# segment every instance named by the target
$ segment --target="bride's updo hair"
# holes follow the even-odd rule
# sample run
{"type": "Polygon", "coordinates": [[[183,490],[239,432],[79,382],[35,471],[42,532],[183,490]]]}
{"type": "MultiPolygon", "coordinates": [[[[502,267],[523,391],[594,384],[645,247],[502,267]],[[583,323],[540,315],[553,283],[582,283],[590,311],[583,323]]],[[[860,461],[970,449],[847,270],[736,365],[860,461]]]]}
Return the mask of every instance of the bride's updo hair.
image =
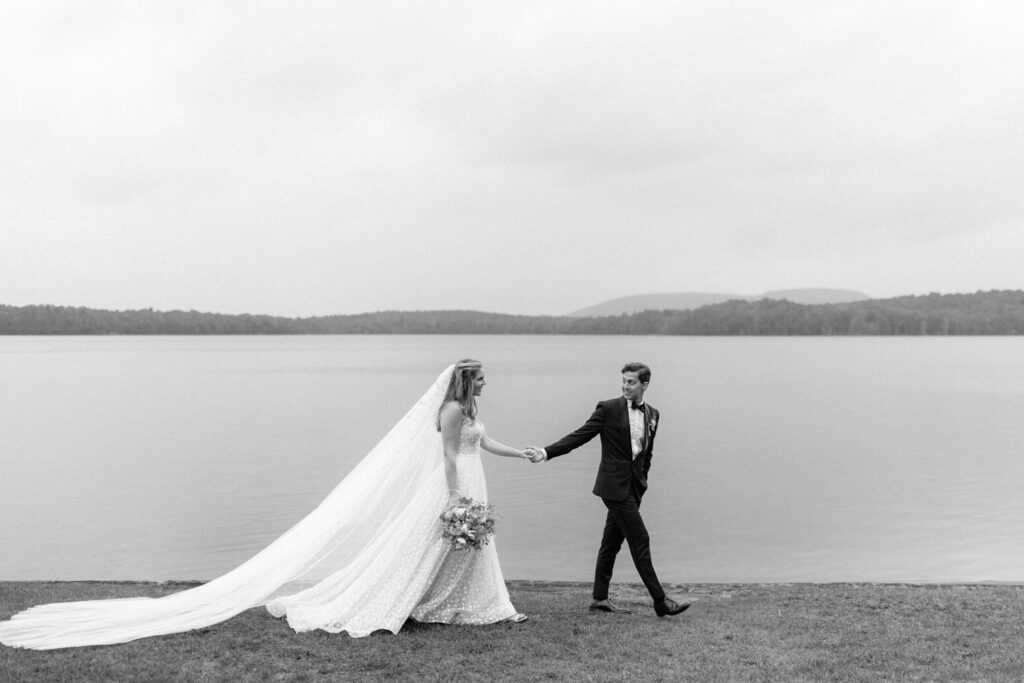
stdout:
{"type": "Polygon", "coordinates": [[[440,411],[450,401],[458,402],[465,417],[475,420],[477,409],[473,387],[473,382],[482,367],[482,362],[472,359],[463,359],[456,363],[445,394],[441,407],[438,412],[437,427],[439,432],[441,428],[440,421],[440,411]]]}

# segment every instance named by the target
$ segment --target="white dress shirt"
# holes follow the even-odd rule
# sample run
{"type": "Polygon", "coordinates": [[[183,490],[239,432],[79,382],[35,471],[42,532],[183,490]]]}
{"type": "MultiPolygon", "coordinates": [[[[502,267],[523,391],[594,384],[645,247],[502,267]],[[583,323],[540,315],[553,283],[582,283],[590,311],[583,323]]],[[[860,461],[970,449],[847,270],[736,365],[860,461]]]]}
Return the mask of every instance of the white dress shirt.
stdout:
{"type": "Polygon", "coordinates": [[[629,416],[632,455],[634,460],[643,449],[643,444],[645,433],[645,410],[637,410],[632,407],[632,402],[628,402],[627,409],[629,416]]]}

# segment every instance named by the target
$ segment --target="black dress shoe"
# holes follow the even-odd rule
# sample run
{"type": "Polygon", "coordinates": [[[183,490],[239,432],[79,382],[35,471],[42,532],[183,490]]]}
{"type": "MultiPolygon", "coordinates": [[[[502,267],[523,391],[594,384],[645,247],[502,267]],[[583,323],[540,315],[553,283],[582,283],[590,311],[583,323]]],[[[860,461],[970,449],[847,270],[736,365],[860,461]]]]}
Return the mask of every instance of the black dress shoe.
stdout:
{"type": "Polygon", "coordinates": [[[592,602],[589,608],[590,611],[598,611],[616,613],[631,614],[631,610],[617,606],[606,598],[605,600],[596,600],[592,602]]]}
{"type": "Polygon", "coordinates": [[[691,604],[690,602],[677,603],[669,597],[654,603],[654,608],[658,617],[670,616],[680,614],[689,608],[691,604]]]}

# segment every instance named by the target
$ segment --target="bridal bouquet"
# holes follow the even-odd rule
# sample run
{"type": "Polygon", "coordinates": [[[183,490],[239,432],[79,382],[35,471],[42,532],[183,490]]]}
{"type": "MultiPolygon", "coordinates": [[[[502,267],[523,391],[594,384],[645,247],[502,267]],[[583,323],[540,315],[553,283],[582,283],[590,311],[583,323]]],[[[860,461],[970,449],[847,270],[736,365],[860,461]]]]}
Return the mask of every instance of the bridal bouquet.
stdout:
{"type": "Polygon", "coordinates": [[[479,550],[490,541],[495,525],[493,506],[475,502],[470,498],[462,497],[440,515],[442,539],[448,542],[454,550],[474,549],[479,550]]]}

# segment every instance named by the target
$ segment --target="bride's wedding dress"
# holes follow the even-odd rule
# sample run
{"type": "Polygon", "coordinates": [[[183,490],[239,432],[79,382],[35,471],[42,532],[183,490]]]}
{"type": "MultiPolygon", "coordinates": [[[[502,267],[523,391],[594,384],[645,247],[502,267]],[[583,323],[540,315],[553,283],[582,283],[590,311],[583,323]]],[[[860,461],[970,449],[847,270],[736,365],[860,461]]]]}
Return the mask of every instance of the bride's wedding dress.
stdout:
{"type": "MultiPolygon", "coordinates": [[[[319,629],[331,632],[347,631],[351,636],[363,636],[381,628],[396,633],[409,616],[418,621],[454,624],[489,624],[514,616],[517,612],[511,603],[499,564],[494,540],[479,550],[453,551],[440,537],[439,515],[447,501],[447,492],[439,499],[434,495],[421,501],[424,507],[410,516],[418,522],[405,533],[405,547],[394,547],[386,532],[381,536],[381,553],[366,553],[367,562],[336,573],[307,590],[271,601],[266,608],[277,617],[286,616],[289,624],[298,632],[319,629]]],[[[459,492],[478,501],[487,501],[487,491],[480,456],[480,445],[484,432],[482,423],[466,419],[461,426],[456,468],[459,492]]]]}
{"type": "MultiPolygon", "coordinates": [[[[436,575],[410,615],[418,621],[457,624],[487,624],[515,616],[516,612],[510,600],[498,560],[494,538],[479,550],[452,551],[445,553],[436,575]]],[[[458,488],[462,495],[477,501],[488,501],[487,489],[480,457],[481,453],[480,445],[485,431],[482,423],[465,419],[462,425],[457,460],[458,488]]]]}
{"type": "MultiPolygon", "coordinates": [[[[249,608],[265,605],[274,616],[284,616],[296,631],[319,629],[362,637],[380,629],[397,633],[409,616],[420,621],[468,624],[492,623],[514,615],[492,542],[479,551],[454,551],[441,539],[439,516],[448,501],[443,449],[435,421],[454,367],[450,366],[373,450],[349,473],[315,510],[246,563],[201,586],[159,598],[137,598],[47,604],[30,608],[0,623],[0,643],[11,646],[44,649],[120,643],[151,636],[181,632],[221,622],[249,608]]],[[[479,455],[484,425],[467,421],[462,426],[457,466],[460,491],[479,501],[488,499],[479,455]]]]}

